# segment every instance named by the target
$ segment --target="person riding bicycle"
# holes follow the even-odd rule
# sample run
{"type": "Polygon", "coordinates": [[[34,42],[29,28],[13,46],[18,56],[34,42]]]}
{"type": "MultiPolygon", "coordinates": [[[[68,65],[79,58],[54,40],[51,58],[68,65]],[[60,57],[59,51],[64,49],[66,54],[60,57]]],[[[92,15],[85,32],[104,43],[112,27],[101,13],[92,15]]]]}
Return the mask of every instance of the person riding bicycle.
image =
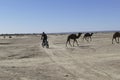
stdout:
{"type": "Polygon", "coordinates": [[[43,39],[42,44],[43,48],[45,45],[48,46],[47,35],[45,32],[43,32],[41,38],[42,41],[43,39]]]}

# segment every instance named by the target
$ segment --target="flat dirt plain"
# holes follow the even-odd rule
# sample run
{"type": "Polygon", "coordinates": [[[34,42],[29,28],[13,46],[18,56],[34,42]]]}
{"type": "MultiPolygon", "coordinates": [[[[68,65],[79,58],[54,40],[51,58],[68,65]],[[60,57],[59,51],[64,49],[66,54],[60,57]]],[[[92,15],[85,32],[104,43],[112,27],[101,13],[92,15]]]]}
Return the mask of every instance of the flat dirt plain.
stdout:
{"type": "Polygon", "coordinates": [[[41,44],[40,35],[17,36],[13,36],[13,38],[7,38],[3,39],[2,35],[0,38],[0,80],[120,80],[120,44],[115,44],[117,43],[112,44],[112,37],[113,33],[94,33],[92,37],[92,42],[83,41],[82,39],[83,35],[78,39],[79,45],[79,46],[72,47],[68,45],[68,47],[66,47],[65,42],[66,44],[67,36],[70,34],[59,35],[61,34],[52,35],[48,35],[48,38],[50,47],[49,49],[43,48],[42,48],[41,44]]]}

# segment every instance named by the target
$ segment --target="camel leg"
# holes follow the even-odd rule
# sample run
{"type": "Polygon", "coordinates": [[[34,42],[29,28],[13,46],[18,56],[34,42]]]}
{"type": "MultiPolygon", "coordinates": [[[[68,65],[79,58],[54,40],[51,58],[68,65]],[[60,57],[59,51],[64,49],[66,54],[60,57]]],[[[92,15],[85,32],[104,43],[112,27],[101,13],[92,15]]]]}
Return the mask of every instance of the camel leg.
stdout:
{"type": "Polygon", "coordinates": [[[82,41],[83,39],[83,43],[86,39],[86,37],[83,37],[82,41]]]}
{"type": "Polygon", "coordinates": [[[73,46],[74,46],[75,41],[78,47],[78,42],[75,38],[73,42],[73,46]]]}
{"type": "Polygon", "coordinates": [[[75,39],[73,42],[73,46],[74,48],[75,39]]]}
{"type": "Polygon", "coordinates": [[[118,43],[116,37],[115,39],[116,43],[118,43]]]}
{"type": "Polygon", "coordinates": [[[79,45],[77,40],[76,39],[75,41],[77,45],[78,47],[79,45]]]}
{"type": "Polygon", "coordinates": [[[87,36],[86,41],[89,42],[89,37],[88,38],[87,36]]]}
{"type": "Polygon", "coordinates": [[[88,41],[87,38],[88,37],[83,38],[87,41],[88,41]]]}
{"type": "Polygon", "coordinates": [[[69,41],[69,45],[72,46],[70,42],[70,41],[69,39],[66,43],[66,48],[69,41]]]}
{"type": "Polygon", "coordinates": [[[92,38],[90,36],[90,41],[92,41],[92,38]]]}
{"type": "Polygon", "coordinates": [[[67,47],[68,41],[67,39],[66,43],[66,47],[67,47]]]}
{"type": "Polygon", "coordinates": [[[66,46],[67,48],[67,46],[69,39],[67,36],[66,46]]]}
{"type": "Polygon", "coordinates": [[[85,38],[86,37],[83,37],[83,42],[85,38]]]}
{"type": "Polygon", "coordinates": [[[69,45],[72,46],[70,42],[70,39],[67,39],[66,44],[66,48],[69,41],[69,45]]]}
{"type": "Polygon", "coordinates": [[[72,46],[70,40],[69,41],[69,45],[72,46]]]}
{"type": "Polygon", "coordinates": [[[113,45],[114,38],[112,38],[112,43],[113,45]]]}
{"type": "Polygon", "coordinates": [[[119,36],[118,38],[118,44],[119,42],[119,36]]]}
{"type": "Polygon", "coordinates": [[[119,38],[120,38],[119,36],[118,40],[119,42],[119,38]]]}
{"type": "Polygon", "coordinates": [[[116,43],[118,43],[118,38],[116,38],[116,43]]]}

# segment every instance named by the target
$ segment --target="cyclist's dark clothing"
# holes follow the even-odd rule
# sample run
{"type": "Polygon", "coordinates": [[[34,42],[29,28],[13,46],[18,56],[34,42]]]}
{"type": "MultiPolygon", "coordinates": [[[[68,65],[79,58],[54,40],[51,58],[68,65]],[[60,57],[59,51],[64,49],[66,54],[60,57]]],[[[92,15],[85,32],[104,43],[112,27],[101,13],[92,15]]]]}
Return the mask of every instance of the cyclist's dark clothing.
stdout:
{"type": "Polygon", "coordinates": [[[44,44],[47,40],[47,35],[43,32],[42,36],[41,37],[41,38],[43,41],[44,44]]]}

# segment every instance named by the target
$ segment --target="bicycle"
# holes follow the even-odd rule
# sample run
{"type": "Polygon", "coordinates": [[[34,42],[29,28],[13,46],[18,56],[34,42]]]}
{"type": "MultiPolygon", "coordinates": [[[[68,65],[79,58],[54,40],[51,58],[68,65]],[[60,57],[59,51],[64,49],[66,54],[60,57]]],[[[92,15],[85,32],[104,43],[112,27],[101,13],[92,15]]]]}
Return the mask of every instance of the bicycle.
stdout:
{"type": "Polygon", "coordinates": [[[47,40],[46,40],[42,42],[42,47],[45,48],[43,47],[49,48],[49,44],[47,40]]]}

